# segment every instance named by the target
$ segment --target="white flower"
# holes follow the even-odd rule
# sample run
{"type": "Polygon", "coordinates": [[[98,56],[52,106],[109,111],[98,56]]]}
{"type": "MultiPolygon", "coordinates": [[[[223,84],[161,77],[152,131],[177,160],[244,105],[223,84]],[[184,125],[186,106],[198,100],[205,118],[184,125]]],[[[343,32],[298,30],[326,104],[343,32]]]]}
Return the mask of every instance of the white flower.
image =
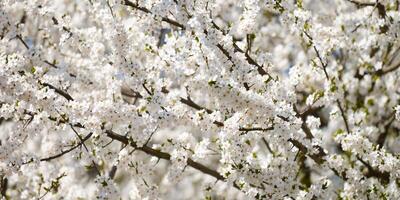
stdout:
{"type": "Polygon", "coordinates": [[[400,120],[400,107],[398,104],[395,108],[395,118],[398,120],[400,120]]]}
{"type": "Polygon", "coordinates": [[[1,0],[0,6],[0,186],[9,185],[1,190],[10,199],[205,199],[211,198],[224,199],[399,199],[400,190],[396,182],[400,175],[399,143],[400,137],[395,131],[399,128],[400,112],[400,83],[398,66],[400,15],[393,1],[384,0],[368,5],[367,1],[271,0],[211,0],[181,0],[33,1],[1,0]],[[66,177],[56,178],[64,172],[66,177]]]}
{"type": "Polygon", "coordinates": [[[207,153],[209,150],[207,149],[210,143],[209,139],[207,138],[205,139],[204,139],[199,143],[196,145],[194,152],[195,152],[193,156],[194,160],[200,160],[205,158],[207,154],[207,153]]]}
{"type": "Polygon", "coordinates": [[[313,116],[308,116],[306,122],[309,128],[313,129],[315,128],[319,128],[319,127],[321,124],[320,119],[313,116]]]}

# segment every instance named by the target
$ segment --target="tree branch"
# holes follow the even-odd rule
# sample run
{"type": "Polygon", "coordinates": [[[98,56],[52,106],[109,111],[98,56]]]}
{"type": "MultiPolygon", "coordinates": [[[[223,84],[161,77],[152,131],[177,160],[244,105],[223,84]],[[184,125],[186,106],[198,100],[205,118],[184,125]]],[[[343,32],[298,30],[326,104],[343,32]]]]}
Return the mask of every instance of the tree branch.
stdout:
{"type": "Polygon", "coordinates": [[[40,84],[46,87],[50,87],[48,88],[55,90],[55,92],[62,96],[69,101],[73,101],[74,99],[66,92],[50,84],[46,83],[42,83],[40,84]]]}
{"type": "Polygon", "coordinates": [[[201,106],[192,101],[190,97],[186,98],[186,99],[181,97],[180,100],[180,102],[193,108],[197,110],[203,110],[203,109],[209,114],[211,114],[213,111],[204,107],[201,106]]]}
{"type": "MultiPolygon", "coordinates": [[[[158,158],[166,160],[170,160],[171,156],[170,154],[157,150],[147,146],[138,147],[135,142],[131,143],[130,143],[128,138],[124,136],[117,134],[110,130],[106,131],[107,136],[111,138],[124,144],[129,145],[136,149],[158,158]]],[[[225,180],[225,178],[216,171],[212,169],[208,168],[208,167],[200,163],[196,162],[189,158],[187,162],[187,165],[204,173],[214,177],[218,180],[226,181],[225,180]]]]}
{"type": "MultiPolygon", "coordinates": [[[[326,78],[329,82],[331,80],[328,74],[326,69],[327,67],[327,63],[323,61],[323,60],[318,50],[315,45],[312,45],[314,50],[322,66],[322,68],[324,72],[326,78]]],[[[350,129],[345,112],[338,98],[336,101],[341,113],[341,115],[343,119],[345,126],[347,132],[350,133],[350,129]]],[[[309,39],[311,43],[312,44],[313,44],[313,38],[305,31],[303,31],[304,33],[309,39]]]]}
{"type": "Polygon", "coordinates": [[[378,144],[380,149],[381,148],[384,146],[387,136],[389,133],[389,129],[391,125],[394,121],[396,119],[395,117],[395,113],[392,113],[389,118],[389,121],[385,124],[383,132],[379,135],[377,141],[377,146],[378,144]]]}
{"type": "Polygon", "coordinates": [[[371,3],[367,2],[369,3],[360,2],[353,0],[346,0],[349,2],[356,5],[358,7],[374,6],[377,4],[375,3],[371,3]]]}
{"type": "Polygon", "coordinates": [[[381,181],[386,184],[388,184],[390,180],[390,173],[388,172],[382,172],[377,169],[373,168],[369,163],[365,161],[361,158],[358,156],[357,155],[357,160],[359,160],[363,165],[367,167],[368,171],[365,175],[368,177],[374,177],[378,178],[381,181]]]}
{"type": "Polygon", "coordinates": [[[91,137],[93,133],[89,133],[88,135],[83,138],[82,138],[81,142],[80,142],[76,145],[71,148],[64,151],[61,151],[61,153],[45,158],[40,159],[40,161],[48,161],[61,157],[66,154],[72,151],[80,146],[87,140],[91,137]]]}
{"type": "MultiPolygon", "coordinates": [[[[152,12],[148,9],[144,7],[140,7],[139,5],[132,2],[128,0],[124,0],[124,4],[128,6],[143,12],[148,14],[152,14],[152,12]]],[[[166,17],[162,17],[162,21],[163,21],[172,25],[180,28],[184,30],[185,28],[185,26],[180,23],[176,21],[166,17]]]]}
{"type": "Polygon", "coordinates": [[[6,192],[8,188],[8,181],[7,177],[2,176],[0,180],[1,182],[0,193],[3,198],[4,196],[6,200],[7,199],[6,196],[6,192]]]}

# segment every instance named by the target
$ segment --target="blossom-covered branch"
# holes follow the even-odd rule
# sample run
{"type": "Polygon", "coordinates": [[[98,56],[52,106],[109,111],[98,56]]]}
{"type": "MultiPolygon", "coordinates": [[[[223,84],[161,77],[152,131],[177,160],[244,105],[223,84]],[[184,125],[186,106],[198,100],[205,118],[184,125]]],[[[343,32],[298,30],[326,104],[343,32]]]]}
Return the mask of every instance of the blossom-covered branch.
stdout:
{"type": "Polygon", "coordinates": [[[211,1],[207,0],[154,0],[26,1],[0,0],[0,194],[3,199],[274,199],[400,199],[400,141],[400,69],[400,3],[396,0],[242,0],[211,1]]]}

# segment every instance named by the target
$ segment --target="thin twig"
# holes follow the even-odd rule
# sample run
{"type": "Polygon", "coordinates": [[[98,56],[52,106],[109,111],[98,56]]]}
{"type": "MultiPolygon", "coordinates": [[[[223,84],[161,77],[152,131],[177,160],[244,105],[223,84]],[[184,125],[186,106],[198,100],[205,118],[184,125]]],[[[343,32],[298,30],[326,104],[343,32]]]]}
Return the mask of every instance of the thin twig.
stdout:
{"type": "Polygon", "coordinates": [[[76,145],[71,148],[64,151],[61,151],[61,153],[45,158],[40,159],[40,161],[50,161],[57,158],[61,157],[66,154],[74,150],[83,144],[82,142],[84,142],[90,138],[93,134],[94,133],[89,133],[88,135],[81,139],[83,140],[76,145]]]}
{"type": "Polygon", "coordinates": [[[46,83],[41,83],[41,85],[48,87],[51,89],[55,90],[55,92],[59,94],[65,98],[70,101],[73,101],[74,100],[71,95],[70,95],[66,92],[50,84],[46,83]]]}
{"type": "MultiPolygon", "coordinates": [[[[75,129],[73,125],[71,123],[70,126],[73,131],[79,139],[81,142],[81,143],[84,147],[87,153],[91,153],[90,152],[88,148],[85,143],[85,142],[79,134],[75,129]]],[[[93,166],[96,170],[99,176],[100,174],[101,176],[101,173],[93,159],[92,158],[92,162],[93,166]]]]}
{"type": "MultiPolygon", "coordinates": [[[[313,47],[313,48],[322,66],[322,68],[324,72],[326,78],[329,82],[331,80],[327,72],[327,62],[324,62],[318,50],[314,44],[313,47]]],[[[336,101],[341,113],[341,115],[343,119],[345,126],[347,132],[350,133],[350,129],[345,112],[338,98],[336,101]]],[[[313,39],[305,30],[304,33],[309,39],[312,44],[313,44],[313,39]]]]}

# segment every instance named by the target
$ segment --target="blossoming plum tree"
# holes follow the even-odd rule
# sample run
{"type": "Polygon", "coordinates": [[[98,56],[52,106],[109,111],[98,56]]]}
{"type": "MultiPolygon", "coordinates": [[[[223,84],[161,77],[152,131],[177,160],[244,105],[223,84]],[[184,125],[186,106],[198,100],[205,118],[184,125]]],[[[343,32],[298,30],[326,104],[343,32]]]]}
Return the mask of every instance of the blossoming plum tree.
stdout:
{"type": "Polygon", "coordinates": [[[400,39],[400,0],[102,0],[1,0],[0,5],[0,190],[3,199],[400,199],[400,39]]]}

